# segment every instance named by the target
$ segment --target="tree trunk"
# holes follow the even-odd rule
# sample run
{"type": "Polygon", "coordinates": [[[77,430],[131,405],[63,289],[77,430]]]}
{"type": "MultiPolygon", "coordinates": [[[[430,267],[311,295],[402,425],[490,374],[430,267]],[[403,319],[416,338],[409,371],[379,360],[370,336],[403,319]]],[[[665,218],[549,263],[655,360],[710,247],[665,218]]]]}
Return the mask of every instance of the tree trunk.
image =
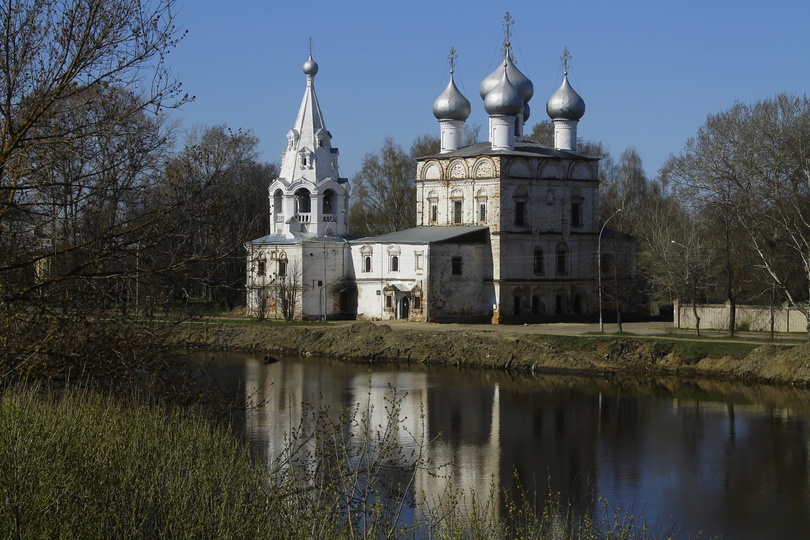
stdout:
{"type": "Polygon", "coordinates": [[[728,296],[729,310],[728,324],[727,335],[732,338],[735,334],[736,322],[736,299],[732,296],[728,296]]]}
{"type": "Polygon", "coordinates": [[[693,297],[692,305],[693,315],[695,319],[695,334],[700,337],[700,318],[697,311],[696,306],[696,302],[694,298],[693,297]]]}

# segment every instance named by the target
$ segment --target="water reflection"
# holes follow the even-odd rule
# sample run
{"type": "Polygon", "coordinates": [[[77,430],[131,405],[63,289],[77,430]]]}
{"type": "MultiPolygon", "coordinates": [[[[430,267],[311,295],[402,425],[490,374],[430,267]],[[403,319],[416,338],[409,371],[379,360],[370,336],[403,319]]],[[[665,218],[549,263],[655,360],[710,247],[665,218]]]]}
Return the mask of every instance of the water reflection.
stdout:
{"type": "MultiPolygon", "coordinates": [[[[649,379],[593,379],[554,376],[522,377],[502,373],[401,366],[372,367],[346,364],[327,360],[288,358],[266,366],[259,356],[233,354],[216,359],[222,369],[243,370],[245,400],[249,406],[244,428],[253,447],[269,462],[283,450],[286,432],[307,420],[307,406],[369,411],[373,425],[382,424],[394,390],[401,398],[399,442],[404,446],[425,444],[429,458],[436,464],[446,464],[456,486],[484,494],[492,487],[514,489],[518,484],[541,493],[558,492],[579,511],[599,512],[599,496],[632,511],[636,519],[684,537],[701,533],[704,538],[722,534],[728,538],[803,537],[810,535],[808,468],[808,419],[810,415],[810,392],[799,389],[736,385],[715,381],[689,382],[649,379]]],[[[448,478],[418,470],[413,494],[430,499],[440,494],[448,478]]]]}

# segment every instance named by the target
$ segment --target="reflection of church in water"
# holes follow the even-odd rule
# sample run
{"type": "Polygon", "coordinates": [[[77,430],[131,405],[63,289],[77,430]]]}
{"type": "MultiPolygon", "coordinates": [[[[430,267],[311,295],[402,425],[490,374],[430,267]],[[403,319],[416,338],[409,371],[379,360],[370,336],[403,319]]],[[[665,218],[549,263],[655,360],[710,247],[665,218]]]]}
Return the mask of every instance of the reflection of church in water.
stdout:
{"type": "MultiPolygon", "coordinates": [[[[598,159],[577,153],[577,127],[586,105],[567,80],[569,53],[563,54],[563,83],[546,103],[546,110],[554,125],[554,143],[550,147],[529,140],[523,135],[534,91],[532,83],[515,65],[510,42],[511,18],[506,14],[503,62],[480,83],[480,95],[489,118],[488,141],[462,147],[462,134],[472,106],[454,83],[454,50],[450,52],[450,82],[432,106],[439,124],[441,149],[438,154],[418,158],[416,184],[417,227],[380,236],[355,239],[349,238],[349,183],[338,173],[338,153],[326,128],[313,84],[319,68],[310,56],[303,66],[307,86],[294,126],[288,133],[279,176],[270,186],[271,234],[248,243],[248,310],[272,317],[281,315],[278,284],[292,280],[301,285],[295,314],[301,318],[407,319],[420,321],[521,322],[593,316],[597,311],[596,275],[597,241],[600,233],[598,159]]],[[[609,252],[624,241],[609,234],[602,251],[609,252]]]]}

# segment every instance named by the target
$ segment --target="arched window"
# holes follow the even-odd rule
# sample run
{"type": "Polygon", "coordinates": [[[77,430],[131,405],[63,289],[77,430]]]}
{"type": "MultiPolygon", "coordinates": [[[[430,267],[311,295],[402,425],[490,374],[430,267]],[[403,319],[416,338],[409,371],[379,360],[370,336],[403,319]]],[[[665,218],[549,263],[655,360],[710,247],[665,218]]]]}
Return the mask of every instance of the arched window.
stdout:
{"type": "Polygon", "coordinates": [[[278,216],[282,215],[283,211],[283,191],[279,189],[274,192],[273,199],[273,213],[278,216]]]}
{"type": "Polygon", "coordinates": [[[565,244],[562,243],[557,246],[556,257],[556,266],[557,274],[563,275],[568,273],[569,269],[568,268],[569,264],[568,257],[568,250],[565,244]]]}
{"type": "Polygon", "coordinates": [[[330,190],[326,190],[323,196],[323,207],[322,212],[326,215],[331,215],[335,214],[336,202],[336,194],[334,190],[328,189],[330,190]]]}
{"type": "Polygon", "coordinates": [[[452,202],[452,224],[457,225],[464,223],[463,214],[463,194],[459,189],[454,189],[451,193],[450,197],[452,202]]]}
{"type": "Polygon", "coordinates": [[[296,209],[297,213],[311,213],[311,197],[309,191],[304,188],[299,188],[295,193],[296,209]]]}
{"type": "Polygon", "coordinates": [[[535,247],[533,257],[533,273],[536,275],[544,275],[544,254],[543,249],[539,247],[535,247]]]}
{"type": "Polygon", "coordinates": [[[523,227],[528,225],[528,193],[523,187],[519,187],[514,194],[514,225],[518,227],[523,227]]]}
{"type": "Polygon", "coordinates": [[[285,252],[282,251],[279,256],[277,263],[277,269],[278,267],[277,275],[280,277],[286,277],[287,275],[288,264],[288,260],[285,252]]]}
{"type": "Polygon", "coordinates": [[[398,272],[399,270],[399,257],[397,256],[392,256],[391,259],[390,270],[393,272],[398,272]]]}
{"type": "Polygon", "coordinates": [[[371,256],[366,256],[364,257],[363,270],[365,272],[371,272],[372,270],[372,260],[371,256]]]}

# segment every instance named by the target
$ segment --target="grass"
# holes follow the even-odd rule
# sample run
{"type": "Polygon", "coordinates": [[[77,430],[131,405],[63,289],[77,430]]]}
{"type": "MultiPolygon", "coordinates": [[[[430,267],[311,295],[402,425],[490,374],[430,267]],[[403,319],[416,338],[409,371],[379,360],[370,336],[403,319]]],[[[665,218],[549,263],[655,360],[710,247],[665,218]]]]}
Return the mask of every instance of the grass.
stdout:
{"type": "Polygon", "coordinates": [[[268,467],[252,462],[245,447],[232,433],[189,413],[176,412],[132,398],[115,398],[72,388],[57,395],[18,387],[0,394],[0,538],[316,538],[320,539],[373,538],[509,539],[514,538],[645,538],[653,536],[631,517],[611,510],[599,518],[575,515],[558,497],[548,496],[539,511],[532,496],[498,497],[496,490],[480,499],[450,487],[441,501],[413,501],[416,470],[429,467],[428,475],[437,472],[420,450],[404,453],[396,442],[402,437],[397,398],[393,396],[386,407],[387,423],[377,424],[371,406],[336,415],[324,410],[309,409],[309,421],[290,428],[283,450],[268,467]],[[404,510],[418,504],[424,509],[412,523],[403,521],[404,510]],[[498,518],[496,507],[506,509],[498,518]]]}

